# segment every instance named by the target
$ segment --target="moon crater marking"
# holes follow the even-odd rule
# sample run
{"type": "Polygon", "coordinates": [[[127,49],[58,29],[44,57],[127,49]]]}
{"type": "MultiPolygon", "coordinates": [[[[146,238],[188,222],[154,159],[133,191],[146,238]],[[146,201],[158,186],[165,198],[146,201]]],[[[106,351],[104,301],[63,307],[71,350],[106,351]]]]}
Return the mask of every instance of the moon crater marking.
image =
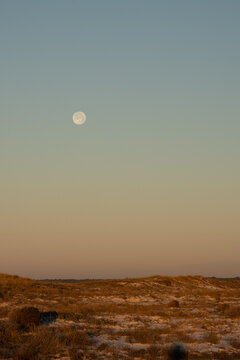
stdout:
{"type": "Polygon", "coordinates": [[[73,115],[72,119],[73,119],[74,124],[79,125],[81,125],[85,123],[86,119],[86,114],[82,112],[75,112],[73,115]]]}

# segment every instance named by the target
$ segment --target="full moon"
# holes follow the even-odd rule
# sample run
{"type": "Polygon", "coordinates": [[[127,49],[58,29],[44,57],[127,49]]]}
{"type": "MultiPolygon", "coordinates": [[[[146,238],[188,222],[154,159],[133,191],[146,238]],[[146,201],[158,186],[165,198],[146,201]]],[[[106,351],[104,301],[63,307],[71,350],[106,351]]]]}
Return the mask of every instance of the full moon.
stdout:
{"type": "Polygon", "coordinates": [[[74,124],[79,125],[85,124],[83,123],[86,121],[86,117],[85,113],[81,112],[75,112],[73,115],[72,119],[73,119],[74,124]]]}

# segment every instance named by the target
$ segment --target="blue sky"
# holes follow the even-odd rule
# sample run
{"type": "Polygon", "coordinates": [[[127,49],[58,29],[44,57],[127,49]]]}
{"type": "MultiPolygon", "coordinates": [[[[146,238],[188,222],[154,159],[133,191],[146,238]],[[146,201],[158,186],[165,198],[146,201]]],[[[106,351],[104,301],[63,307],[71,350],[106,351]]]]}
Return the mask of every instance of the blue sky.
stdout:
{"type": "Polygon", "coordinates": [[[240,169],[239,118],[240,72],[239,21],[240,1],[172,1],[105,1],[25,1],[4,1],[0,2],[0,30],[1,74],[0,97],[0,158],[2,170],[1,216],[4,220],[0,230],[4,250],[3,271],[38,277],[67,275],[75,277],[94,276],[135,276],[156,273],[174,274],[195,272],[213,275],[235,275],[240,231],[238,222],[240,169]],[[85,111],[88,120],[82,127],[72,125],[72,114],[76,111],[85,111]],[[59,255],[52,255],[43,267],[42,260],[46,243],[51,249],[59,248],[59,255]],[[21,256],[13,255],[19,247],[24,250],[21,256]],[[78,265],[77,253],[82,255],[82,265],[78,265]],[[97,249],[93,259],[91,251],[97,249]],[[210,249],[206,257],[206,245],[210,249]],[[65,254],[65,266],[61,265],[65,254]]]}

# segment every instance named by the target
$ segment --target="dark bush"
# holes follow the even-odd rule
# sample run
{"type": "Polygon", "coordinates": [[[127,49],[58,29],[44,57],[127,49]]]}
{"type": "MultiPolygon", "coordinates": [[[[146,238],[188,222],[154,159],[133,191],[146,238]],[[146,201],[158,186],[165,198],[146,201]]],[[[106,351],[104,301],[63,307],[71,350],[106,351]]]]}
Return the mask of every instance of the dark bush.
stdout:
{"type": "Polygon", "coordinates": [[[47,312],[42,312],[40,316],[41,316],[40,320],[41,324],[45,324],[46,325],[51,323],[55,321],[56,321],[57,317],[58,317],[58,313],[55,311],[49,311],[47,312]]]}
{"type": "Polygon", "coordinates": [[[187,351],[183,345],[181,344],[174,344],[169,348],[168,355],[168,359],[171,360],[188,360],[188,355],[187,351]]]}
{"type": "Polygon", "coordinates": [[[179,301],[177,300],[173,300],[169,302],[168,306],[170,307],[174,307],[179,308],[180,306],[179,301]]]}
{"type": "Polygon", "coordinates": [[[160,283],[166,285],[167,286],[171,286],[172,284],[173,283],[169,280],[161,280],[160,283]]]}
{"type": "Polygon", "coordinates": [[[37,308],[33,307],[29,307],[25,306],[27,307],[20,308],[13,310],[9,317],[11,322],[19,329],[28,330],[32,329],[34,326],[38,326],[40,324],[41,314],[37,308]]]}

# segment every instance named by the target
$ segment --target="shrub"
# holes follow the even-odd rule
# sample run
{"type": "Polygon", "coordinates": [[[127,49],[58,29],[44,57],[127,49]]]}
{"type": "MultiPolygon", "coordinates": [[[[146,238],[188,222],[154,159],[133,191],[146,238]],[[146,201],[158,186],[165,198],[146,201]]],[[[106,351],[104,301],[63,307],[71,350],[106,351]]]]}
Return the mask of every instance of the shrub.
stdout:
{"type": "Polygon", "coordinates": [[[57,317],[58,317],[58,313],[55,311],[50,311],[46,312],[42,312],[40,315],[40,320],[41,324],[49,324],[55,321],[56,321],[57,317]]]}
{"type": "Polygon", "coordinates": [[[169,348],[168,353],[168,359],[171,360],[187,360],[188,358],[188,354],[186,349],[185,348],[182,344],[174,344],[169,348]]]}
{"type": "Polygon", "coordinates": [[[169,307],[173,307],[178,308],[180,307],[179,301],[177,300],[173,300],[169,302],[168,305],[169,307]]]}
{"type": "Polygon", "coordinates": [[[13,310],[9,317],[12,322],[18,329],[29,330],[33,328],[34,326],[38,326],[40,323],[41,315],[38,309],[34,307],[29,307],[25,306],[27,307],[20,308],[13,310]]]}
{"type": "Polygon", "coordinates": [[[161,284],[168,286],[171,286],[172,284],[171,280],[161,280],[160,283],[161,284]]]}

